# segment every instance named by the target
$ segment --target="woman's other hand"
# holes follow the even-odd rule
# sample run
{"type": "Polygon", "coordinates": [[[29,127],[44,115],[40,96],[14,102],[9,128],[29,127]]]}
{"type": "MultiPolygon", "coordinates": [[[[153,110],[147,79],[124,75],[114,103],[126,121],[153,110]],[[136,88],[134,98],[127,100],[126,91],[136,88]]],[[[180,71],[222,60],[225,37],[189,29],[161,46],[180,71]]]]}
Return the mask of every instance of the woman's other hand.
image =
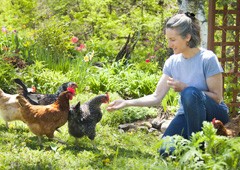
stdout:
{"type": "Polygon", "coordinates": [[[188,86],[184,83],[177,80],[172,79],[174,78],[169,77],[167,81],[168,86],[169,86],[173,89],[175,90],[173,91],[180,92],[188,86]]]}

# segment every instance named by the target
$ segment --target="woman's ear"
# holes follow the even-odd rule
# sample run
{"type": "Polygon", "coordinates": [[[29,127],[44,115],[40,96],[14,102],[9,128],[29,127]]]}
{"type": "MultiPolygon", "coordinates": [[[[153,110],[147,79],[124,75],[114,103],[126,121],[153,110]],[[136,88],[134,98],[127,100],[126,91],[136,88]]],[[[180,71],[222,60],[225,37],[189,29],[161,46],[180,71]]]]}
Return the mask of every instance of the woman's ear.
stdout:
{"type": "Polygon", "coordinates": [[[186,39],[186,40],[188,43],[191,39],[191,34],[187,34],[186,39]]]}

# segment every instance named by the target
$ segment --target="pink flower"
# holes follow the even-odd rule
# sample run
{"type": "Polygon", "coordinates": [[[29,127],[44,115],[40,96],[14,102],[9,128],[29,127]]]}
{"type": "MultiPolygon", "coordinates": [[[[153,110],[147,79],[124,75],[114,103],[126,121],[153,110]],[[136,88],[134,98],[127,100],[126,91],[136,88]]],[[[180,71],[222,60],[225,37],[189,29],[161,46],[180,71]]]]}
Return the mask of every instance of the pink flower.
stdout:
{"type": "Polygon", "coordinates": [[[145,62],[148,63],[150,62],[150,59],[146,59],[145,62]]]}
{"type": "Polygon", "coordinates": [[[3,33],[7,33],[7,31],[6,27],[2,27],[2,31],[3,33]]]}
{"type": "Polygon", "coordinates": [[[85,50],[86,46],[84,44],[80,44],[80,46],[76,48],[76,50],[81,51],[85,50]]]}
{"type": "Polygon", "coordinates": [[[78,38],[74,36],[74,37],[71,38],[71,42],[73,43],[77,43],[78,42],[78,38]]]}
{"type": "Polygon", "coordinates": [[[150,59],[153,59],[157,56],[150,56],[150,59]]]}

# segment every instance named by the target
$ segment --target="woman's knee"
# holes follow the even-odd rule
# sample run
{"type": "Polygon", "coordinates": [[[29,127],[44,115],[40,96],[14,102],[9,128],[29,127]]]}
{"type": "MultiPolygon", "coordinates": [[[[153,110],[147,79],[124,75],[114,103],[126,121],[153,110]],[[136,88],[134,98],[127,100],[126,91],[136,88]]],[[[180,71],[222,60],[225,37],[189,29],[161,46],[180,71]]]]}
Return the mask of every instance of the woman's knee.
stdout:
{"type": "Polygon", "coordinates": [[[194,87],[188,87],[184,89],[181,93],[181,102],[185,104],[189,105],[193,104],[191,103],[194,102],[199,99],[200,101],[202,97],[202,92],[196,88],[194,87]]]}

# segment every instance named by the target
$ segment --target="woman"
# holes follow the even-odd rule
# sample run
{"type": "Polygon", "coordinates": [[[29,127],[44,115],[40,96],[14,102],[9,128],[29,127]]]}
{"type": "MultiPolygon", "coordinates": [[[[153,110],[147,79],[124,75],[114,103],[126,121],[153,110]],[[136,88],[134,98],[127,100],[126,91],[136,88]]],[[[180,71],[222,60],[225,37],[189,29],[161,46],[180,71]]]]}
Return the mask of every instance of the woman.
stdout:
{"type": "MultiPolygon", "coordinates": [[[[166,24],[165,31],[168,42],[168,46],[173,49],[174,54],[167,59],[163,68],[163,73],[158,83],[155,91],[153,94],[136,99],[130,100],[116,100],[109,104],[107,110],[111,111],[130,106],[150,106],[159,105],[170,88],[174,89],[177,92],[179,92],[180,98],[179,103],[180,107],[171,123],[163,135],[163,137],[176,135],[182,135],[184,138],[189,139],[192,133],[195,132],[201,131],[203,121],[210,121],[214,118],[218,119],[225,123],[229,122],[228,112],[228,108],[223,101],[223,91],[222,74],[223,70],[215,54],[211,51],[199,47],[200,41],[200,27],[198,21],[192,13],[187,13],[183,14],[178,14],[169,19],[166,24]]],[[[164,147],[159,150],[162,155],[166,149],[164,147]]]]}

